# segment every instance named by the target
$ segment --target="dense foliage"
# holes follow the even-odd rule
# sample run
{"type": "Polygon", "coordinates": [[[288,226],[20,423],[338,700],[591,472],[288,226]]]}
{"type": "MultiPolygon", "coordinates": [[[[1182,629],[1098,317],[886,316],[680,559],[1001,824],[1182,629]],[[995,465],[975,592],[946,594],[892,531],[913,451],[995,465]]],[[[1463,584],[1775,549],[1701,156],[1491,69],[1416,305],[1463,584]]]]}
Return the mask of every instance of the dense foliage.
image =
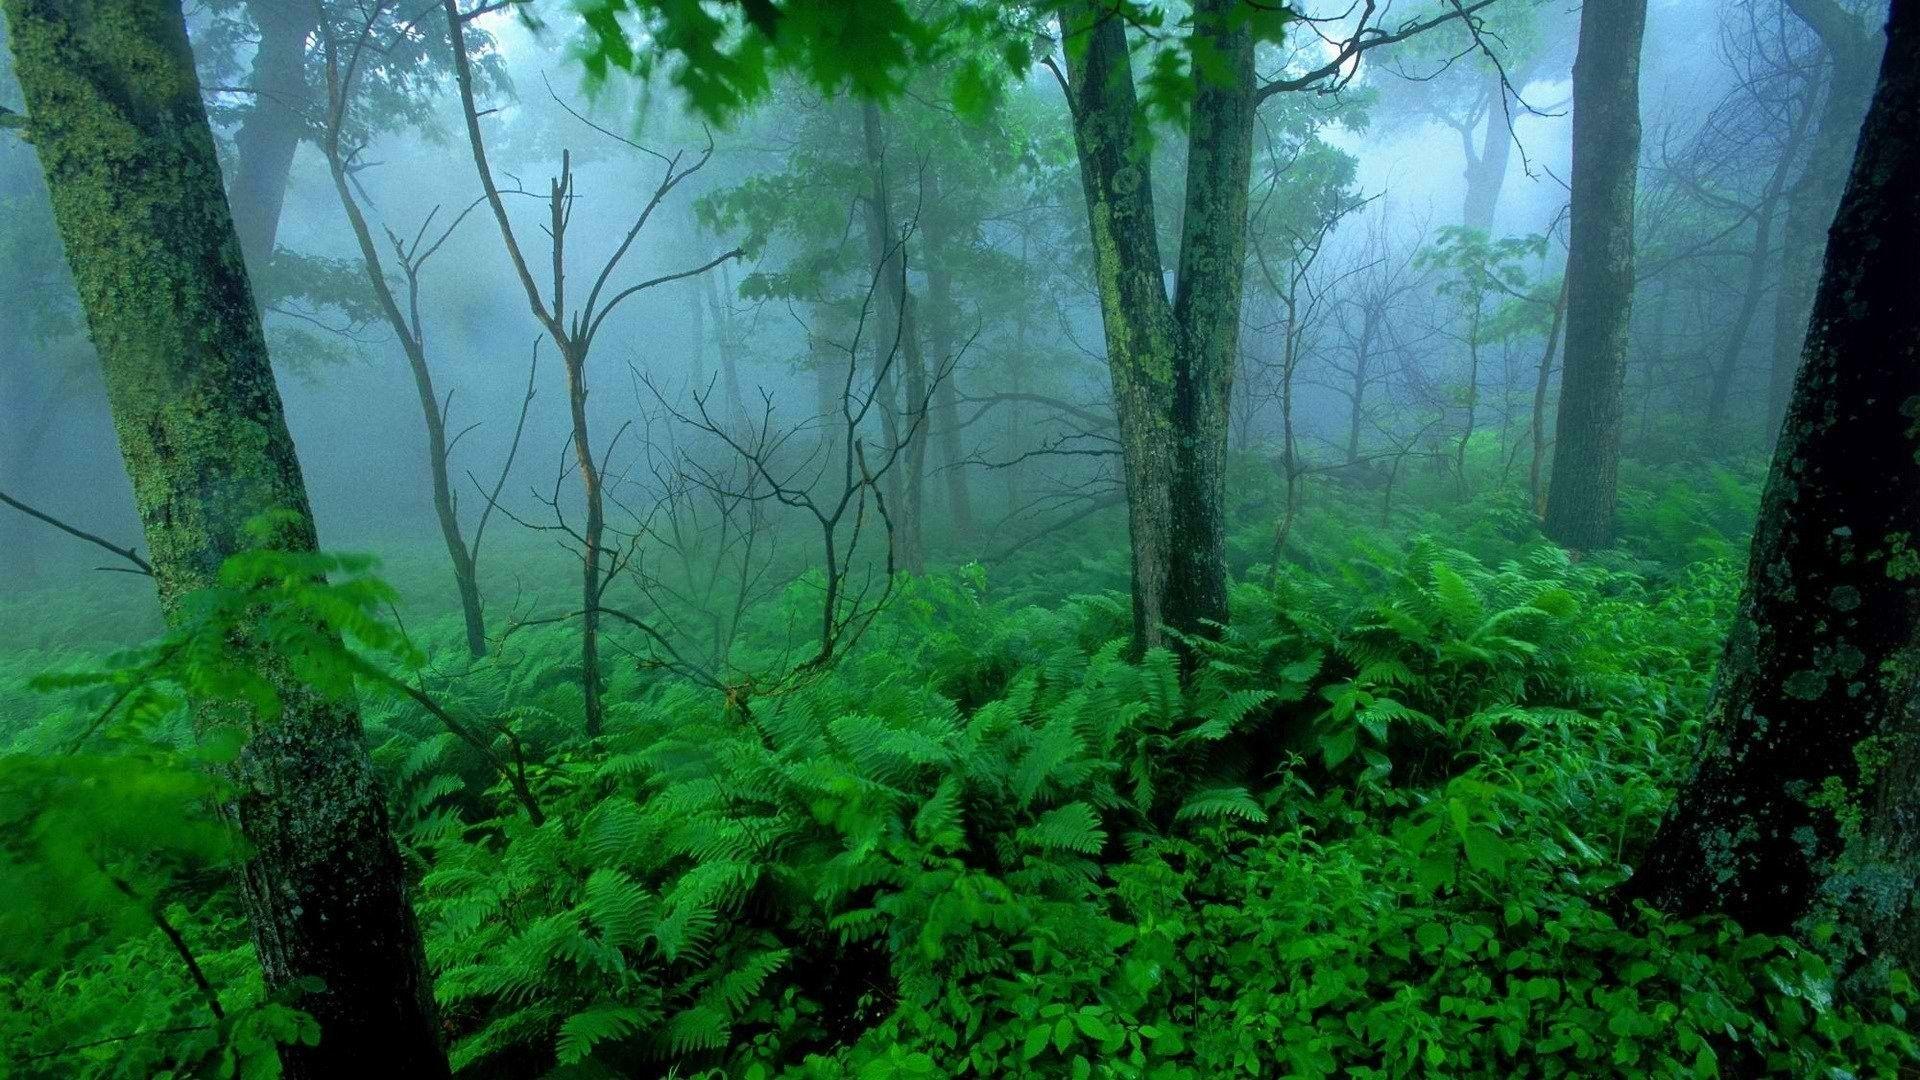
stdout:
{"type": "MultiPolygon", "coordinates": [[[[569,629],[529,626],[479,663],[463,658],[456,615],[396,624],[393,595],[362,562],[256,553],[236,559],[192,626],[103,664],[58,626],[6,662],[13,751],[1,759],[0,1041],[19,1076],[271,1074],[274,1042],[315,1037],[292,1004],[265,1000],[229,887],[235,844],[206,808],[231,737],[186,738],[179,693],[272,696],[224,657],[220,627],[238,605],[272,610],[276,637],[320,693],[360,692],[407,852],[455,1066],[466,1075],[995,1076],[1891,1074],[1913,1056],[1904,981],[1882,1000],[1836,1003],[1826,963],[1813,951],[1718,922],[1672,922],[1610,898],[1680,778],[1738,583],[1735,558],[1754,492],[1742,478],[1648,475],[1626,503],[1623,549],[1580,562],[1535,539],[1527,511],[1501,492],[1443,512],[1406,501],[1420,533],[1406,543],[1360,526],[1374,494],[1319,488],[1278,569],[1255,563],[1269,526],[1248,527],[1231,631],[1200,649],[1185,689],[1174,653],[1126,659],[1121,552],[1034,550],[990,571],[973,564],[918,578],[838,670],[778,696],[736,701],[638,667],[616,670],[606,738],[582,742],[569,629]]],[[[775,649],[783,618],[772,613],[755,647],[775,649]]]]}

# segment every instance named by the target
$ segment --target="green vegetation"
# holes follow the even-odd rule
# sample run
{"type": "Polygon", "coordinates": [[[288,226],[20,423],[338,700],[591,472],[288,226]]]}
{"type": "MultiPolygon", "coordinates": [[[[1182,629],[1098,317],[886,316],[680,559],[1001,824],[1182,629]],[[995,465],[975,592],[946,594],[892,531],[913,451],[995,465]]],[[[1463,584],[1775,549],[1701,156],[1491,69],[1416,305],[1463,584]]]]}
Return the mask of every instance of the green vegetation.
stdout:
{"type": "MultiPolygon", "coordinates": [[[[1537,538],[1522,496],[1494,489],[1462,505],[1446,477],[1405,495],[1394,529],[1371,529],[1377,493],[1316,486],[1277,571],[1253,563],[1270,541],[1261,521],[1234,533],[1233,628],[1199,648],[1184,689],[1174,653],[1156,649],[1129,663],[1124,543],[1031,548],[1003,566],[940,569],[905,586],[855,653],[828,675],[738,708],[706,688],[633,664],[610,665],[606,736],[583,741],[571,629],[528,626],[471,661],[457,611],[402,611],[365,561],[255,552],[234,559],[183,630],[110,659],[76,623],[40,623],[38,597],[16,599],[5,617],[43,628],[5,662],[9,752],[1,761],[1,1043],[20,1076],[271,1074],[274,1043],[316,1036],[293,1007],[264,999],[229,874],[234,842],[204,809],[214,783],[202,765],[234,751],[235,739],[182,740],[181,692],[272,698],[226,651],[221,627],[249,610],[317,691],[358,694],[409,864],[454,1067],[467,1075],[895,1076],[1548,1075],[1889,1075],[1913,1057],[1908,983],[1841,1004],[1818,952],[1715,919],[1676,921],[1612,899],[1681,777],[1739,584],[1737,558],[1757,494],[1750,477],[1628,470],[1619,549],[1577,562],[1537,538]],[[466,735],[426,711],[407,689],[420,688],[466,735]],[[537,824],[511,781],[521,775],[544,821],[537,824]]],[[[774,604],[742,637],[745,653],[779,651],[789,615],[774,604]]],[[[120,606],[102,589],[84,626],[114,626],[120,606]]],[[[808,611],[804,581],[786,602],[808,611]]]]}

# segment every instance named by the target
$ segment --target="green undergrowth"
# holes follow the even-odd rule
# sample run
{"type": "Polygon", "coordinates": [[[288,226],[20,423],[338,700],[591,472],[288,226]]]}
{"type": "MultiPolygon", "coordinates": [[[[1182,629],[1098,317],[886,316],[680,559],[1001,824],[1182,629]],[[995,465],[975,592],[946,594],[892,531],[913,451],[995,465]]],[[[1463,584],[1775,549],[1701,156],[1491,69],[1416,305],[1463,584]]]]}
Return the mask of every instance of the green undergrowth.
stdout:
{"type": "MultiPolygon", "coordinates": [[[[390,593],[357,562],[329,561],[333,584],[316,587],[268,554],[232,572],[231,585],[284,608],[318,686],[357,689],[408,858],[454,1065],[467,1076],[952,1077],[1891,1075],[1914,1059],[1903,979],[1873,997],[1835,1001],[1829,956],[1718,921],[1675,922],[1613,898],[1684,771],[1738,581],[1753,486],[1730,475],[1669,482],[1623,500],[1623,547],[1577,560],[1537,540],[1523,498],[1496,490],[1460,505],[1417,491],[1397,511],[1415,536],[1363,526],[1377,493],[1320,486],[1273,571],[1271,520],[1236,533],[1232,628],[1193,644],[1190,677],[1167,650],[1128,659],[1120,554],[1055,546],[994,567],[955,567],[910,583],[855,654],[830,673],[771,696],[727,698],[635,664],[612,670],[607,735],[583,741],[569,629],[531,627],[486,661],[458,661],[458,624],[441,615],[401,632],[384,617],[390,593]],[[485,749],[464,743],[387,682],[403,678],[490,734],[485,749]],[[499,761],[518,762],[544,823],[499,778],[499,761]],[[351,652],[299,635],[315,624],[345,631],[351,652]]],[[[292,1002],[263,1001],[226,871],[237,849],[201,808],[218,796],[205,764],[232,750],[217,734],[185,753],[173,688],[250,694],[209,629],[42,682],[41,711],[0,765],[0,1045],[19,1076],[270,1074],[273,1042],[312,1037],[292,1002]],[[201,967],[225,1014],[216,1021],[168,928],[201,967]],[[82,739],[104,704],[124,692],[123,715],[82,739]]],[[[778,653],[776,610],[749,648],[778,653]]]]}

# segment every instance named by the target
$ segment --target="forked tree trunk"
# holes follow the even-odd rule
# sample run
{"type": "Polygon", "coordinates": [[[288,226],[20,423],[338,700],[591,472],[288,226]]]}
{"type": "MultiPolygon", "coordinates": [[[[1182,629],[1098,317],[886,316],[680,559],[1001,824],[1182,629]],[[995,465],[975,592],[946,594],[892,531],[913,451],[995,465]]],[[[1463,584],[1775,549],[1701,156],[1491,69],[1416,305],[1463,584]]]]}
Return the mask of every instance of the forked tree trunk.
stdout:
{"type": "Polygon", "coordinates": [[[1125,25],[1102,3],[1079,0],[1065,10],[1072,118],[1087,209],[1128,497],[1136,647],[1163,644],[1166,627],[1198,635],[1227,620],[1224,484],[1231,386],[1238,345],[1255,93],[1252,34],[1229,0],[1203,0],[1195,5],[1195,32],[1221,64],[1220,78],[1199,79],[1190,119],[1187,181],[1176,297],[1167,296],[1155,219],[1150,154],[1142,139],[1125,25]]]}
{"type": "Polygon", "coordinates": [[[1911,259],[1920,246],[1920,91],[1920,3],[1892,0],[1888,52],[1831,237],[1800,369],[1764,495],[1741,606],[1724,653],[1695,768],[1626,891],[1679,915],[1724,912],[1754,931],[1781,934],[1832,921],[1841,927],[1849,968],[1920,964],[1916,887],[1920,882],[1920,571],[1913,534],[1920,515],[1920,456],[1920,306],[1914,302],[1911,259]]]}
{"type": "MultiPolygon", "coordinates": [[[[170,0],[5,0],[16,65],[59,228],[103,367],[110,406],[142,520],[163,612],[182,619],[187,595],[213,583],[225,558],[260,543],[247,524],[265,512],[284,512],[266,543],[281,550],[312,551],[316,544],[309,508],[224,192],[180,7],[170,0]]],[[[321,1025],[319,1045],[283,1049],[288,1076],[330,1078],[365,1071],[373,1062],[392,1075],[446,1076],[418,931],[406,898],[405,876],[355,708],[320,699],[296,683],[283,659],[242,625],[235,641],[283,694],[283,711],[267,725],[234,704],[199,702],[203,722],[250,722],[250,740],[234,766],[236,799],[227,809],[250,846],[241,890],[268,990],[293,996],[321,1025]],[[300,992],[313,979],[324,988],[300,992]]]]}
{"type": "Polygon", "coordinates": [[[1634,269],[1633,251],[1635,178],[1641,134],[1638,85],[1647,0],[1589,0],[1581,9],[1578,53],[1573,72],[1573,153],[1564,366],[1544,532],[1560,544],[1578,551],[1603,547],[1612,542],[1634,269]]]}

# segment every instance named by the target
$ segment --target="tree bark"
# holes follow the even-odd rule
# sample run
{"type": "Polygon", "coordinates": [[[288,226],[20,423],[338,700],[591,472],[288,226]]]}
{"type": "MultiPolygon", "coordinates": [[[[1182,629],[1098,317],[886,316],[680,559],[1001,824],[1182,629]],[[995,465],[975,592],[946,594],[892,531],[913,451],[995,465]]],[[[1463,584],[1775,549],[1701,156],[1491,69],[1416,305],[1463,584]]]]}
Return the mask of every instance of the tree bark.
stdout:
{"type": "Polygon", "coordinates": [[[248,269],[257,279],[271,261],[293,160],[307,119],[302,115],[310,103],[306,69],[307,40],[317,26],[317,4],[296,0],[249,0],[247,10],[261,37],[251,66],[250,85],[255,97],[234,134],[235,170],[228,187],[233,219],[248,269]]]}
{"type": "Polygon", "coordinates": [[[1573,152],[1564,365],[1554,455],[1544,532],[1558,543],[1578,551],[1603,547],[1612,542],[1632,293],[1635,176],[1640,140],[1638,80],[1646,11],[1646,0],[1591,0],[1581,8],[1578,55],[1573,70],[1573,152]]]}
{"type": "Polygon", "coordinates": [[[1920,87],[1920,4],[1892,0],[1887,55],[1831,237],[1791,403],[1773,459],[1739,614],[1727,642],[1694,773],[1671,808],[1626,892],[1676,914],[1725,913],[1754,931],[1779,934],[1834,920],[1855,964],[1872,969],[1920,963],[1915,897],[1920,878],[1920,578],[1912,532],[1920,514],[1920,428],[1920,306],[1912,302],[1912,254],[1920,242],[1920,87]]]}
{"type": "MultiPolygon", "coordinates": [[[[121,450],[131,477],[162,607],[171,621],[182,619],[187,594],[213,583],[225,558],[260,543],[247,524],[265,512],[282,511],[267,544],[307,552],[317,545],[307,501],[226,199],[179,5],[168,0],[5,0],[15,59],[59,228],[102,365],[121,450]]],[[[378,1066],[397,1075],[446,1076],[417,926],[407,902],[404,875],[355,708],[320,699],[294,682],[283,660],[241,626],[237,642],[284,695],[281,715],[264,724],[230,703],[198,703],[202,721],[250,720],[251,738],[233,767],[238,795],[227,809],[250,844],[241,889],[268,990],[292,993],[322,1027],[320,1045],[283,1049],[288,1076],[334,1077],[378,1066]],[[324,988],[297,993],[312,978],[324,988]]]]}
{"type": "Polygon", "coordinates": [[[1254,43],[1235,0],[1200,0],[1194,4],[1195,39],[1212,47],[1223,72],[1198,77],[1190,119],[1184,213],[1173,312],[1177,334],[1174,426],[1176,462],[1172,488],[1173,538],[1167,614],[1170,624],[1186,634],[1214,635],[1209,625],[1228,622],[1226,539],[1226,457],[1231,389],[1238,360],[1255,109],[1254,43]]]}

